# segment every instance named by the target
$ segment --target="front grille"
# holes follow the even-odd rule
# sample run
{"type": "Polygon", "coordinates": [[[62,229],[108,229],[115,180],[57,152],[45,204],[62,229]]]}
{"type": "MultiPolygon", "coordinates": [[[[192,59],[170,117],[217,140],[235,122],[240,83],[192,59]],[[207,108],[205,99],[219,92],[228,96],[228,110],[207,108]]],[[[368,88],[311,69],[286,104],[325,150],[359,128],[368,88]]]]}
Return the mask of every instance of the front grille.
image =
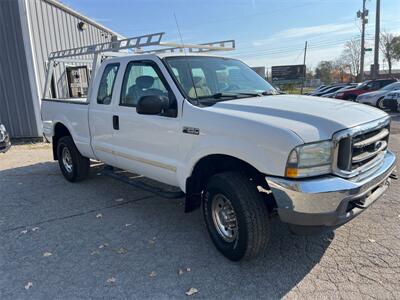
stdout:
{"type": "Polygon", "coordinates": [[[382,161],[387,149],[388,145],[390,130],[390,119],[386,117],[386,119],[360,126],[341,132],[334,136],[336,143],[334,169],[338,175],[346,177],[352,177],[370,169],[377,165],[382,161]]]}

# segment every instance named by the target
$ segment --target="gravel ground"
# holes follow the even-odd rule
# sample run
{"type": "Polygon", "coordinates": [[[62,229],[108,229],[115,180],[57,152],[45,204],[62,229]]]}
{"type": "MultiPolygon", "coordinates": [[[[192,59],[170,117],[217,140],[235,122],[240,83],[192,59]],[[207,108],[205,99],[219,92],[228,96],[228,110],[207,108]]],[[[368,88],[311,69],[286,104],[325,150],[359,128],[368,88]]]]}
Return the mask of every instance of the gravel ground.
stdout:
{"type": "MultiPolygon", "coordinates": [[[[333,232],[320,236],[304,237],[291,235],[286,225],[275,219],[272,223],[272,237],[268,248],[264,255],[255,261],[235,263],[229,261],[219,254],[208,237],[200,211],[188,214],[183,214],[183,199],[167,200],[98,174],[102,166],[93,166],[89,180],[76,184],[68,183],[60,174],[57,162],[52,161],[50,146],[46,144],[14,146],[9,152],[0,156],[0,299],[18,299],[137,298],[189,298],[184,293],[193,287],[199,291],[191,298],[311,298],[400,299],[400,181],[394,181],[388,192],[362,215],[333,232]]],[[[391,148],[399,154],[400,148],[400,116],[394,116],[391,148]]]]}

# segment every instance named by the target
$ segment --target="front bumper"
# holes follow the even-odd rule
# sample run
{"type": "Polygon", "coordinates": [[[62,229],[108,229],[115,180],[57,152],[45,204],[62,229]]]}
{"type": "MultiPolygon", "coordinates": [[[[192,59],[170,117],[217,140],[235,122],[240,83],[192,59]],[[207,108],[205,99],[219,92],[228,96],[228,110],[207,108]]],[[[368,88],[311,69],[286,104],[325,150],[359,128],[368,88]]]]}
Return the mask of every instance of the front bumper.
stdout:
{"type": "Polygon", "coordinates": [[[11,146],[11,141],[10,143],[9,138],[7,138],[2,142],[0,142],[0,153],[2,152],[4,153],[8,151],[8,150],[11,146]]]}
{"type": "Polygon", "coordinates": [[[292,180],[284,178],[267,176],[266,179],[271,189],[276,202],[279,216],[282,221],[293,225],[333,227],[339,226],[347,222],[362,212],[380,197],[386,190],[390,184],[390,180],[389,176],[394,172],[396,165],[396,156],[388,150],[382,163],[372,170],[353,178],[347,179],[332,175],[310,179],[292,180]]]}

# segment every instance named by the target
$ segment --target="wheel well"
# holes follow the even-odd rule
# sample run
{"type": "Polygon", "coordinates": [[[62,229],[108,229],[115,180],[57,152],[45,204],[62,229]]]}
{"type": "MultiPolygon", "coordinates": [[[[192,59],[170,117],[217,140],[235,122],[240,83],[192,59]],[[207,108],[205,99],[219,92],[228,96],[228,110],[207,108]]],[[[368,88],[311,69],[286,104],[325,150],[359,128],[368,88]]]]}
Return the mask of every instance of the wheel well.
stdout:
{"type": "Polygon", "coordinates": [[[355,100],[357,97],[357,95],[353,94],[349,94],[343,98],[345,99],[343,100],[355,100]]]}
{"type": "Polygon", "coordinates": [[[52,144],[53,156],[54,160],[58,160],[57,150],[57,146],[59,139],[65,136],[71,136],[71,135],[67,127],[61,123],[57,123],[54,128],[54,133],[52,139],[52,144]]]}
{"type": "Polygon", "coordinates": [[[376,107],[379,108],[380,108],[379,103],[381,101],[383,101],[384,97],[383,95],[382,97],[378,98],[377,102],[376,103],[376,107]]]}
{"type": "MultiPolygon", "coordinates": [[[[191,176],[186,181],[186,194],[185,211],[187,212],[192,211],[200,207],[202,194],[209,178],[215,174],[230,171],[235,171],[245,173],[249,178],[249,179],[254,181],[256,186],[260,187],[264,190],[271,190],[265,180],[265,175],[248,163],[240,159],[228,155],[216,154],[214,155],[210,155],[203,158],[198,161],[193,169],[191,176]]],[[[277,205],[271,194],[262,193],[265,197],[268,208],[272,210],[277,205]]]]}

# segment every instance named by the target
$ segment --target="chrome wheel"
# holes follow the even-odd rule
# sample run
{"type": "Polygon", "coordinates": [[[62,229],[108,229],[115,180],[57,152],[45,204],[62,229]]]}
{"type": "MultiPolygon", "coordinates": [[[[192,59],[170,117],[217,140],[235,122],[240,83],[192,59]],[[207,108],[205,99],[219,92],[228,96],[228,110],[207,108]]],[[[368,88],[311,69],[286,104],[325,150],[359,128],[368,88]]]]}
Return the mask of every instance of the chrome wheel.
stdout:
{"type": "Polygon", "coordinates": [[[219,234],[225,241],[230,242],[235,241],[238,235],[238,227],[236,214],[232,205],[230,201],[225,196],[221,194],[216,194],[212,200],[211,210],[212,212],[212,218],[216,229],[219,234]]]}
{"type": "Polygon", "coordinates": [[[68,173],[72,173],[73,167],[72,157],[70,152],[68,148],[66,147],[65,146],[62,150],[62,162],[65,169],[68,173]]]}

